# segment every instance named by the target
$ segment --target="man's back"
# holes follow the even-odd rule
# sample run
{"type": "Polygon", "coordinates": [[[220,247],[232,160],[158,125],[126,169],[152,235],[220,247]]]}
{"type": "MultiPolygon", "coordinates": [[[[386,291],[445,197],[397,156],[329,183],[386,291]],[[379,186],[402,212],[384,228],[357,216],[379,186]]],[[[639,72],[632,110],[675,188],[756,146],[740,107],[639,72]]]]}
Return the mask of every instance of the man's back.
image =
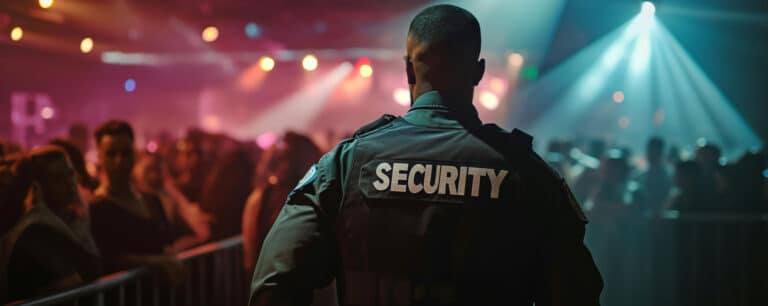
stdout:
{"type": "MultiPolygon", "coordinates": [[[[582,244],[584,221],[563,183],[530,149],[530,138],[522,133],[510,134],[494,126],[481,124],[474,109],[448,109],[437,93],[429,93],[422,96],[403,118],[387,117],[360,131],[323,158],[316,168],[316,177],[311,184],[301,184],[289,198],[287,205],[311,198],[318,198],[318,231],[324,231],[334,250],[322,252],[338,259],[337,266],[327,272],[336,277],[341,305],[531,305],[535,299],[538,305],[558,304],[551,300],[564,298],[582,300],[581,294],[597,299],[601,285],[599,276],[582,244]],[[564,280],[572,278],[572,274],[552,270],[553,264],[561,261],[562,256],[574,256],[563,261],[591,282],[568,284],[569,288],[552,295],[555,273],[564,280]],[[311,193],[301,196],[302,189],[311,193]]],[[[267,237],[279,245],[278,237],[267,237]]]]}

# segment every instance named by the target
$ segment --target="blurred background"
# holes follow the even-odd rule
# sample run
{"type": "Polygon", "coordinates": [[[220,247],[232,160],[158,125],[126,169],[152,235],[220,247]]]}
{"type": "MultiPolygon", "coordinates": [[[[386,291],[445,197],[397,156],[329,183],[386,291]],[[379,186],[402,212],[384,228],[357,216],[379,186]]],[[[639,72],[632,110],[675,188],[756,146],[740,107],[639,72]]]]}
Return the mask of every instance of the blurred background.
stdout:
{"type": "MultiPolygon", "coordinates": [[[[591,221],[587,239],[606,280],[604,305],[766,305],[768,288],[767,240],[768,172],[763,144],[768,140],[768,82],[768,0],[592,0],[459,0],[445,2],[462,6],[479,17],[483,38],[482,55],[489,69],[475,92],[475,104],[483,120],[534,134],[536,150],[567,179],[591,221]]],[[[4,155],[23,152],[62,136],[77,144],[89,177],[100,177],[98,152],[91,135],[98,125],[110,119],[126,120],[134,128],[136,149],[142,154],[161,156],[165,179],[204,217],[190,213],[189,226],[211,232],[189,246],[245,234],[200,221],[211,215],[240,224],[249,194],[252,202],[268,201],[260,192],[272,185],[290,189],[316,155],[295,156],[289,149],[309,144],[319,155],[359,127],[385,113],[404,115],[410,103],[404,70],[405,38],[410,20],[420,9],[437,2],[424,0],[161,0],[2,0],[0,4],[0,133],[4,155]],[[248,182],[236,196],[206,177],[231,178],[241,165],[249,165],[241,177],[248,182]],[[295,169],[276,165],[290,161],[295,169]]],[[[223,294],[211,279],[198,282],[194,272],[190,281],[209,290],[203,300],[223,294]]],[[[227,258],[238,261],[242,240],[226,240],[227,258]]],[[[231,282],[245,282],[250,272],[247,268],[227,266],[242,278],[231,282]]],[[[207,272],[222,268],[210,262],[207,272]]],[[[194,251],[182,258],[198,258],[194,251]]],[[[68,299],[91,297],[82,293],[68,299]]]]}

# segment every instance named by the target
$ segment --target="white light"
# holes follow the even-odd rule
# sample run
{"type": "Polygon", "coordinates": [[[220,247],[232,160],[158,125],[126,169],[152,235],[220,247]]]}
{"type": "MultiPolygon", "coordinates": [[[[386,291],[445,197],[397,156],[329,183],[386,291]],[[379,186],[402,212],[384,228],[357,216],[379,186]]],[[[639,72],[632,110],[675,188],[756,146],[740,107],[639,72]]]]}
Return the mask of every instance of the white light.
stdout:
{"type": "Polygon", "coordinates": [[[641,6],[641,16],[653,16],[655,13],[655,6],[652,2],[648,1],[644,1],[641,6]]]}
{"type": "Polygon", "coordinates": [[[317,69],[319,63],[318,62],[318,58],[311,54],[309,54],[304,57],[302,61],[302,67],[307,71],[313,71],[317,69]]]}
{"type": "Polygon", "coordinates": [[[394,90],[393,94],[393,98],[397,104],[401,105],[406,106],[410,104],[410,91],[407,89],[403,88],[399,88],[394,90]]]}
{"type": "Polygon", "coordinates": [[[484,91],[480,93],[479,100],[482,106],[489,110],[494,110],[498,108],[499,104],[499,99],[497,95],[491,92],[487,91],[484,91]]]}
{"type": "Polygon", "coordinates": [[[84,37],[86,38],[83,38],[80,44],[80,49],[82,53],[86,54],[92,51],[94,47],[94,43],[93,39],[89,37],[84,37]]]}
{"type": "Polygon", "coordinates": [[[275,66],[275,61],[271,57],[265,56],[259,60],[259,66],[262,71],[268,72],[273,70],[275,66]]]}

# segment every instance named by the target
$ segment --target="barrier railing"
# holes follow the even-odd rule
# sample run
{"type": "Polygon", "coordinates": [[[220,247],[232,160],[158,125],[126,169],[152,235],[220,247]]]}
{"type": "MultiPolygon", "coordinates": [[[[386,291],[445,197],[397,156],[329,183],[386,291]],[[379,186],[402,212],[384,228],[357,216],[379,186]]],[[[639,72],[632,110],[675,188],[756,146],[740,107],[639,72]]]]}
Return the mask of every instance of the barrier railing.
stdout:
{"type": "MultiPolygon", "coordinates": [[[[768,305],[768,215],[669,214],[659,217],[634,219],[622,223],[617,234],[610,242],[591,240],[593,253],[606,281],[606,287],[603,293],[603,305],[612,306],[686,305],[739,306],[768,305]]],[[[187,269],[188,274],[183,284],[174,288],[164,285],[146,267],[108,275],[92,283],[67,291],[36,299],[19,302],[12,305],[210,305],[245,305],[247,301],[249,275],[242,269],[242,241],[239,236],[205,245],[180,253],[179,257],[187,269]]]]}
{"type": "Polygon", "coordinates": [[[697,213],[676,214],[667,212],[664,216],[623,221],[617,229],[619,237],[614,237],[607,243],[598,239],[591,241],[595,254],[595,258],[606,280],[606,285],[603,295],[603,304],[608,306],[685,305],[739,306],[768,305],[768,215],[697,213]],[[612,244],[607,250],[601,244],[612,244]]]}
{"type": "Polygon", "coordinates": [[[17,302],[11,305],[37,306],[42,305],[95,305],[99,306],[106,305],[124,306],[129,305],[171,305],[245,305],[247,301],[247,285],[248,277],[242,267],[242,238],[238,236],[207,244],[179,253],[178,257],[186,268],[186,276],[181,285],[174,287],[167,286],[145,267],[107,275],[92,283],[66,291],[35,299],[17,302]]]}

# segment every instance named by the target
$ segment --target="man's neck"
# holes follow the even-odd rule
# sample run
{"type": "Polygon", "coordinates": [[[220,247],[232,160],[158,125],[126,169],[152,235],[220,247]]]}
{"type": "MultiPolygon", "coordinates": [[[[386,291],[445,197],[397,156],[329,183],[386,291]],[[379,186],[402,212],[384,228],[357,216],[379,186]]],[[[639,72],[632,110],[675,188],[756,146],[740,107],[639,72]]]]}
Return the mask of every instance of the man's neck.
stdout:
{"type": "Polygon", "coordinates": [[[437,92],[441,97],[443,102],[448,106],[455,105],[460,107],[472,104],[473,96],[473,88],[442,89],[435,88],[430,84],[426,82],[422,82],[414,85],[413,94],[413,102],[414,102],[425,93],[432,92],[437,92]]]}

